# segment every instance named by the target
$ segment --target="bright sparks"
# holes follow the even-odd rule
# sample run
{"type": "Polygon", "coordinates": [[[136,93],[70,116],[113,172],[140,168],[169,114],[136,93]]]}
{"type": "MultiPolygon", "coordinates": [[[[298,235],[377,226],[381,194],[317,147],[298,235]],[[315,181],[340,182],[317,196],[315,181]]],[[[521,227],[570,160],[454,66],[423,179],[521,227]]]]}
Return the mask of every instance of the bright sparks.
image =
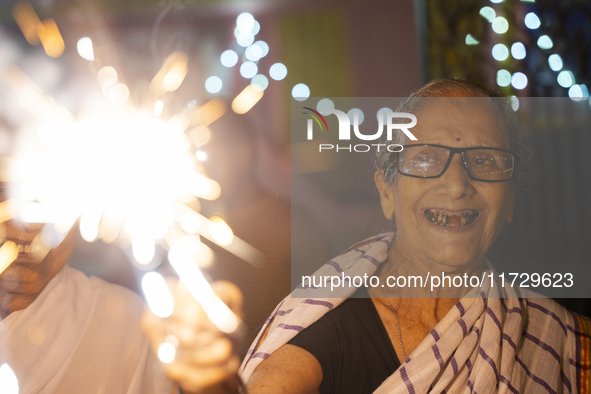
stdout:
{"type": "Polygon", "coordinates": [[[6,241],[0,248],[0,274],[18,257],[19,251],[17,246],[14,242],[10,241],[6,241]]]}
{"type": "MultiPolygon", "coordinates": [[[[203,162],[208,156],[200,149],[212,136],[207,126],[227,112],[225,101],[214,99],[197,108],[168,117],[170,97],[181,85],[188,71],[188,55],[183,52],[174,52],[169,56],[151,82],[147,103],[141,108],[134,107],[128,86],[120,81],[116,69],[107,65],[98,70],[96,78],[104,99],[82,109],[76,117],[45,94],[17,66],[9,66],[3,80],[15,93],[15,102],[38,120],[36,135],[30,136],[11,162],[9,177],[17,183],[8,201],[0,203],[0,223],[19,215],[21,221],[46,224],[35,242],[35,249],[44,254],[59,244],[78,221],[82,237],[89,243],[99,239],[107,243],[115,242],[131,252],[137,268],[151,270],[165,259],[161,250],[167,250],[170,263],[195,299],[200,302],[209,319],[222,331],[229,333],[236,330],[240,321],[212,290],[201,269],[212,264],[214,252],[200,241],[202,237],[226,249],[248,263],[256,265],[263,260],[260,252],[235,236],[229,226],[219,217],[208,219],[199,213],[199,199],[215,200],[221,193],[220,184],[203,174],[203,162]]],[[[64,42],[55,22],[49,18],[41,22],[29,3],[20,3],[12,13],[30,44],[41,42],[48,56],[57,57],[64,52],[64,42]]],[[[175,307],[164,280],[158,273],[147,273],[142,283],[150,307],[157,316],[168,317],[175,307]]],[[[232,102],[232,110],[241,114],[248,112],[262,97],[264,93],[249,86],[232,102]]],[[[0,248],[0,273],[18,257],[18,245],[8,240],[0,248]]],[[[86,36],[77,42],[76,50],[81,57],[91,62],[96,61],[92,40],[86,36]]],[[[252,42],[257,27],[250,14],[242,14],[238,24],[252,42]]],[[[167,341],[159,349],[159,358],[166,363],[175,360],[175,345],[167,341]]],[[[264,45],[249,50],[254,58],[265,56],[264,45]]],[[[218,80],[209,90],[215,94],[222,85],[218,80]]]]}
{"type": "Polygon", "coordinates": [[[236,96],[232,103],[232,108],[235,113],[240,114],[244,114],[248,112],[263,96],[263,91],[258,91],[253,89],[252,85],[248,85],[243,91],[236,96]]]}

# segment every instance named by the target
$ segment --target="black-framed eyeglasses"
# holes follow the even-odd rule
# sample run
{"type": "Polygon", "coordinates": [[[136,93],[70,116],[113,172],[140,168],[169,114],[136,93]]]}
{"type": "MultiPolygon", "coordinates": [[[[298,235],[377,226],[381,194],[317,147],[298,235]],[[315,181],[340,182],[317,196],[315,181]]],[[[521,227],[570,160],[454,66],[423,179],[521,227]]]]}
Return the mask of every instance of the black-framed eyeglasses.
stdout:
{"type": "Polygon", "coordinates": [[[442,176],[448,168],[455,154],[459,153],[462,159],[462,164],[470,179],[485,182],[501,182],[510,180],[513,175],[516,160],[516,156],[512,153],[503,149],[486,147],[454,148],[440,145],[428,144],[403,145],[403,150],[397,154],[396,167],[399,173],[406,176],[420,178],[437,178],[442,176]]]}

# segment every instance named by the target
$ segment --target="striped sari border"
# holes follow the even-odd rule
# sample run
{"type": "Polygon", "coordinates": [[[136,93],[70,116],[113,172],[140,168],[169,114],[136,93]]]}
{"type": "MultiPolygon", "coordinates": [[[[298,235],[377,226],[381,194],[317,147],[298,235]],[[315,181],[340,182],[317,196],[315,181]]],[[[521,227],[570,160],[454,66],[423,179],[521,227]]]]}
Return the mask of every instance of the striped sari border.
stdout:
{"type": "Polygon", "coordinates": [[[577,377],[577,388],[579,393],[586,394],[591,393],[591,381],[590,377],[591,367],[591,319],[575,314],[574,313],[576,330],[576,337],[577,363],[576,367],[578,372],[577,377]]]}

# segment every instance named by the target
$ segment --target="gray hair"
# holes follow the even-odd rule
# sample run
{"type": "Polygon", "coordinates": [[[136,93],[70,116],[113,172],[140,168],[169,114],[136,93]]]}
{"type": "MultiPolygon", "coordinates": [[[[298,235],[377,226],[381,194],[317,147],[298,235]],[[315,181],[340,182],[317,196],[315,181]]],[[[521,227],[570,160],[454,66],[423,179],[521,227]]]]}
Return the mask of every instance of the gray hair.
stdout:
{"type": "MultiPolygon", "coordinates": [[[[514,153],[516,157],[514,173],[512,180],[518,192],[522,192],[531,188],[531,172],[529,164],[531,156],[531,152],[527,146],[516,115],[507,100],[502,100],[499,93],[474,82],[458,79],[449,78],[435,80],[430,82],[415,92],[397,108],[396,112],[402,112],[415,113],[428,102],[428,98],[451,97],[475,97],[484,98],[487,105],[498,120],[505,141],[510,151],[514,153]]],[[[397,179],[396,161],[398,153],[380,149],[375,156],[375,166],[376,172],[382,172],[384,181],[388,184],[392,184],[397,179]]],[[[405,134],[401,132],[395,134],[389,142],[386,134],[379,143],[390,144],[390,143],[404,145],[405,141],[405,134]]],[[[397,123],[404,123],[406,119],[397,119],[397,123]]]]}

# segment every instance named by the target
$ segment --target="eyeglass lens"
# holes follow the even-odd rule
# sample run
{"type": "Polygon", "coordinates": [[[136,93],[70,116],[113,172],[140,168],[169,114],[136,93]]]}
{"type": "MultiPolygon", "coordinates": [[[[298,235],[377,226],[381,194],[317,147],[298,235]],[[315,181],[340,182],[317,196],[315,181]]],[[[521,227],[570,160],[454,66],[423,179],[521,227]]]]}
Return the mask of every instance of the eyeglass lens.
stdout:
{"type": "MultiPolygon", "coordinates": [[[[405,146],[402,152],[399,153],[398,170],[402,173],[408,175],[422,177],[436,177],[441,175],[449,159],[451,152],[449,148],[425,145],[418,146],[405,146]]],[[[511,178],[514,162],[514,158],[510,153],[494,149],[481,148],[483,149],[470,149],[466,150],[464,155],[469,172],[472,177],[479,180],[492,181],[506,180],[511,178]]]]}

